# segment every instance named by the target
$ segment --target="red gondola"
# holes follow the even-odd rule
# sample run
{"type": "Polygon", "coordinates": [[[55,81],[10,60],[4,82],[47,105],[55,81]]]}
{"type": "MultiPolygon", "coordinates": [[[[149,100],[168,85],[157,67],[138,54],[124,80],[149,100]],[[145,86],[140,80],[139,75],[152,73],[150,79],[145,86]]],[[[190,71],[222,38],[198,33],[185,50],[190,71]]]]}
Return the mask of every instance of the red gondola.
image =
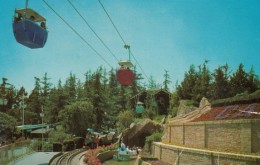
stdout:
{"type": "Polygon", "coordinates": [[[119,65],[122,67],[116,71],[116,75],[117,79],[121,85],[125,85],[126,86],[130,85],[134,82],[135,78],[135,73],[131,70],[129,69],[134,65],[129,61],[121,61],[120,60],[119,65]]]}
{"type": "Polygon", "coordinates": [[[135,73],[129,68],[133,67],[133,64],[131,63],[130,56],[130,46],[128,45],[124,45],[125,48],[128,49],[129,53],[129,60],[123,61],[119,61],[118,64],[119,64],[121,68],[116,71],[116,77],[118,81],[121,85],[125,85],[126,86],[130,85],[134,82],[135,78],[135,73]]]}

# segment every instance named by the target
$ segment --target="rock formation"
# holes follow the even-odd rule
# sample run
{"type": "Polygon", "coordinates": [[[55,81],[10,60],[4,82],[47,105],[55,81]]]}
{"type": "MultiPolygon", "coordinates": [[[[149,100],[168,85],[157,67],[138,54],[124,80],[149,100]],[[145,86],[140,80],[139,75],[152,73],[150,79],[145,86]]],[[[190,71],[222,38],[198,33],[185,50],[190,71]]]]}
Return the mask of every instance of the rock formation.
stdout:
{"type": "Polygon", "coordinates": [[[126,145],[131,147],[136,146],[143,147],[145,143],[145,138],[155,132],[161,132],[162,128],[163,129],[162,125],[156,123],[149,119],[143,119],[142,121],[134,125],[131,126],[133,127],[126,129],[123,133],[123,141],[126,145]]]}

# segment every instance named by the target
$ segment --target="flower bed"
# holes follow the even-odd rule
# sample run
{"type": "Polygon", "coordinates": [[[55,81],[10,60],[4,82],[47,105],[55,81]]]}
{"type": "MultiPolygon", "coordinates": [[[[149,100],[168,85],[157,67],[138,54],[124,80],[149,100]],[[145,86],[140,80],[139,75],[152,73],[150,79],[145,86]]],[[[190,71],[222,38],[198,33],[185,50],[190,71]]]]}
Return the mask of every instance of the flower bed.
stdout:
{"type": "Polygon", "coordinates": [[[90,149],[85,155],[85,157],[84,161],[89,165],[102,165],[102,163],[100,159],[99,158],[100,156],[99,155],[103,153],[107,153],[106,152],[115,150],[115,146],[113,143],[112,145],[106,146],[98,147],[95,149],[90,149]]]}

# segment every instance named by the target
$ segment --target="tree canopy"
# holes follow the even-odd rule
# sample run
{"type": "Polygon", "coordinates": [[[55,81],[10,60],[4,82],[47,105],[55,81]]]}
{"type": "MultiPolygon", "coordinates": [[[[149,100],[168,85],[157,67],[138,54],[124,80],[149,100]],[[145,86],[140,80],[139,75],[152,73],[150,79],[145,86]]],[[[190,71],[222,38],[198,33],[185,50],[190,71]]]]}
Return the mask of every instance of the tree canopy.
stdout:
{"type": "MultiPolygon", "coordinates": [[[[120,120],[123,128],[130,123],[124,118],[127,116],[131,118],[129,111],[133,109],[135,105],[130,103],[130,99],[138,93],[144,90],[159,88],[171,91],[170,86],[171,80],[170,71],[165,70],[165,73],[161,76],[164,78],[163,82],[157,83],[151,75],[147,82],[147,86],[143,81],[142,74],[134,70],[136,78],[134,82],[131,86],[122,86],[117,82],[114,69],[108,70],[100,67],[95,71],[88,70],[85,74],[85,81],[80,81],[75,74],[70,73],[65,82],[59,80],[55,86],[50,81],[51,79],[46,72],[42,78],[35,77],[35,84],[31,93],[28,93],[24,87],[17,89],[13,86],[7,90],[3,89],[0,90],[1,97],[3,96],[8,100],[8,104],[4,106],[0,105],[1,111],[14,117],[18,124],[22,122],[22,107],[24,107],[25,119],[24,117],[25,124],[36,124],[41,123],[41,118],[40,113],[44,112],[44,123],[53,123],[62,122],[67,131],[76,135],[80,135],[89,127],[94,127],[97,129],[116,127],[116,122],[120,120]]],[[[191,64],[187,72],[185,72],[184,79],[177,84],[171,101],[173,106],[178,106],[178,101],[182,99],[189,100],[200,101],[202,97],[206,97],[212,100],[230,97],[240,93],[246,92],[250,93],[260,89],[260,83],[259,78],[255,73],[252,67],[249,72],[245,71],[243,64],[240,64],[237,70],[233,72],[230,71],[228,64],[220,66],[211,72],[208,66],[210,62],[206,61],[201,65],[196,67],[191,64]]],[[[145,102],[147,109],[153,109],[154,103],[153,98],[145,98],[149,101],[145,102]]],[[[12,125],[14,120],[8,117],[2,121],[12,125]]]]}

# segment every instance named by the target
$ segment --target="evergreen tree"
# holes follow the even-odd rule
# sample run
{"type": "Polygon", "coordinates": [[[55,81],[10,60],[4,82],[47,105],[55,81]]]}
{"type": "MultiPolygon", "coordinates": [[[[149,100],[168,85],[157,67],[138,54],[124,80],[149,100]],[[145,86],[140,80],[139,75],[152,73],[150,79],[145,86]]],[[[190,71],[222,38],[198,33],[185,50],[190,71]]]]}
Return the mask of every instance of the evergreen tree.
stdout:
{"type": "Polygon", "coordinates": [[[178,85],[177,90],[176,88],[179,97],[180,99],[184,99],[191,100],[193,96],[193,90],[195,86],[195,82],[197,81],[197,73],[196,73],[194,65],[191,65],[188,72],[185,73],[184,80],[180,83],[182,84],[178,85]]]}
{"type": "Polygon", "coordinates": [[[165,72],[163,76],[164,76],[163,86],[165,86],[163,88],[168,91],[169,91],[169,84],[171,83],[169,74],[167,73],[170,71],[164,70],[165,72]]]}
{"type": "Polygon", "coordinates": [[[119,99],[118,97],[119,102],[118,102],[120,106],[120,111],[125,110],[126,110],[127,106],[127,101],[128,103],[127,96],[127,90],[126,92],[127,87],[122,85],[121,84],[119,95],[119,99]]]}
{"type": "Polygon", "coordinates": [[[8,79],[6,78],[2,78],[2,84],[0,84],[0,111],[5,112],[12,107],[13,98],[14,94],[14,87],[9,85],[12,85],[7,82],[8,79]]]}
{"type": "Polygon", "coordinates": [[[96,121],[95,111],[93,106],[91,102],[87,101],[77,101],[73,103],[72,103],[69,105],[65,106],[65,108],[61,111],[59,113],[59,119],[61,120],[64,127],[68,132],[77,136],[82,136],[85,134],[86,128],[91,128],[95,125],[96,121]]]}
{"type": "Polygon", "coordinates": [[[78,80],[76,86],[76,94],[77,100],[84,100],[84,89],[82,84],[80,80],[78,80]]]}
{"type": "Polygon", "coordinates": [[[114,127],[114,124],[117,119],[117,116],[119,112],[121,107],[119,104],[119,99],[120,87],[118,82],[116,78],[115,71],[114,69],[111,69],[108,74],[109,74],[108,91],[106,97],[108,98],[106,99],[108,104],[107,103],[106,119],[105,119],[110,126],[110,127],[114,127]]]}
{"type": "Polygon", "coordinates": [[[47,73],[45,73],[43,78],[42,79],[41,84],[42,82],[42,96],[44,97],[48,97],[49,94],[51,89],[52,84],[49,82],[50,78],[48,78],[47,73]]]}
{"type": "Polygon", "coordinates": [[[64,87],[66,95],[67,95],[69,103],[70,102],[76,101],[77,96],[76,93],[77,95],[76,88],[76,76],[74,74],[70,73],[70,75],[68,79],[67,79],[64,87]]]}
{"type": "Polygon", "coordinates": [[[49,95],[49,100],[50,100],[47,105],[47,106],[49,110],[46,117],[50,123],[54,123],[59,122],[58,115],[61,110],[65,108],[64,107],[70,102],[68,102],[68,98],[66,96],[65,90],[63,89],[61,80],[59,80],[58,83],[57,88],[52,88],[49,95]]]}
{"type": "Polygon", "coordinates": [[[153,76],[150,76],[148,80],[148,87],[147,85],[148,89],[155,89],[159,88],[159,86],[154,79],[153,76]]]}
{"type": "MultiPolygon", "coordinates": [[[[28,99],[26,98],[27,92],[26,92],[24,87],[22,87],[18,90],[16,90],[14,91],[13,100],[11,104],[12,108],[13,109],[9,109],[9,111],[7,113],[12,116],[16,118],[21,124],[23,120],[23,118],[22,120],[23,114],[22,110],[26,108],[26,103],[28,99]]],[[[24,117],[27,118],[27,116],[24,117]]]]}
{"type": "Polygon", "coordinates": [[[214,80],[212,84],[212,90],[211,88],[212,98],[215,99],[220,99],[230,97],[229,79],[228,69],[228,65],[226,63],[226,65],[218,67],[213,74],[214,80]]]}
{"type": "Polygon", "coordinates": [[[247,77],[247,74],[244,69],[244,65],[241,63],[239,66],[238,70],[231,76],[230,81],[231,92],[232,96],[233,96],[240,93],[247,92],[245,91],[249,92],[247,86],[248,88],[249,81],[247,77]]]}
{"type": "MultiPolygon", "coordinates": [[[[30,95],[29,94],[28,104],[27,102],[28,106],[28,111],[32,112],[33,114],[33,118],[30,118],[30,123],[34,123],[34,124],[38,123],[37,124],[41,122],[41,119],[40,114],[42,111],[42,98],[41,94],[40,79],[36,77],[35,78],[35,86],[30,95]]],[[[28,120],[27,121],[28,123],[28,120]]]]}
{"type": "Polygon", "coordinates": [[[203,64],[202,69],[200,65],[199,68],[199,72],[196,73],[197,77],[195,82],[194,87],[192,90],[192,100],[199,102],[202,98],[203,97],[204,97],[208,98],[210,95],[210,87],[211,75],[209,70],[207,66],[208,61],[206,60],[203,64]]]}
{"type": "Polygon", "coordinates": [[[96,121],[97,121],[96,125],[96,129],[100,129],[103,122],[103,118],[104,112],[101,106],[100,106],[101,104],[102,98],[103,100],[102,93],[101,80],[102,68],[99,68],[94,75],[93,88],[94,90],[93,105],[95,109],[96,117],[96,121]]]}
{"type": "Polygon", "coordinates": [[[85,100],[89,100],[93,102],[94,95],[94,91],[93,86],[94,76],[91,72],[90,70],[86,72],[85,75],[84,89],[83,96],[85,100]]]}
{"type": "Polygon", "coordinates": [[[48,116],[45,114],[51,113],[49,112],[53,109],[50,105],[52,104],[52,100],[50,98],[50,93],[52,85],[49,81],[50,81],[50,77],[49,79],[47,73],[45,73],[41,81],[41,102],[42,110],[44,114],[44,118],[45,122],[47,122],[48,116]]]}
{"type": "Polygon", "coordinates": [[[248,81],[247,92],[248,90],[250,94],[251,93],[257,90],[258,89],[260,88],[257,88],[257,76],[255,74],[253,67],[252,67],[249,72],[248,75],[248,81]]]}

